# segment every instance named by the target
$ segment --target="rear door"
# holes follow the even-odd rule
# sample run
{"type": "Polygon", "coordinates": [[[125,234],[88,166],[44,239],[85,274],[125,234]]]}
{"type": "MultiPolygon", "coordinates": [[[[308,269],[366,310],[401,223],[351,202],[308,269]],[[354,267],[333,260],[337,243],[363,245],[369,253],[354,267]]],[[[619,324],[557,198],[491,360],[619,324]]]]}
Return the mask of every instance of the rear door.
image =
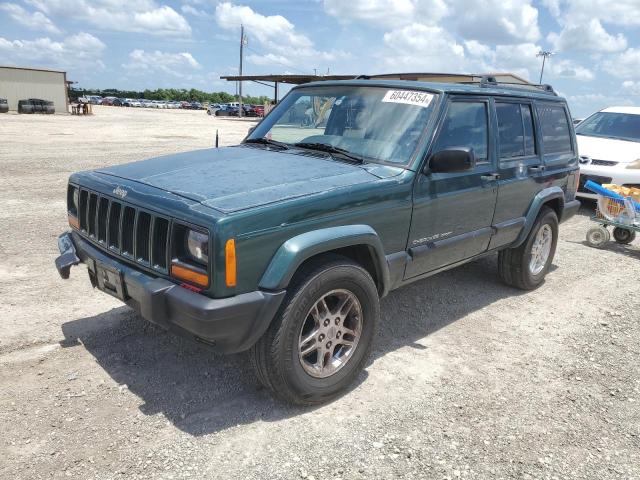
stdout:
{"type": "Polygon", "coordinates": [[[494,128],[497,139],[497,154],[499,179],[498,184],[498,193],[493,224],[495,231],[490,244],[490,248],[496,248],[510,243],[515,240],[524,224],[526,213],[534,197],[543,187],[545,171],[536,134],[534,105],[530,100],[496,97],[493,102],[495,123],[494,128]]]}

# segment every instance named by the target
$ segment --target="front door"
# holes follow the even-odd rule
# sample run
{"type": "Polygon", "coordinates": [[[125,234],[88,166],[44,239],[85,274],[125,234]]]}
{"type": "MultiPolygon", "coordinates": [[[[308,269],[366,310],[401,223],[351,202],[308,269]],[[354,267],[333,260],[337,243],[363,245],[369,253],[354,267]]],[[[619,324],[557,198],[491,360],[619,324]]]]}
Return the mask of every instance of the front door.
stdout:
{"type": "Polygon", "coordinates": [[[491,227],[497,193],[497,175],[493,142],[489,133],[490,116],[489,99],[480,97],[452,97],[449,102],[445,116],[441,123],[431,152],[453,147],[473,147],[477,163],[473,170],[457,173],[437,173],[421,174],[414,185],[414,207],[408,247],[412,259],[405,270],[405,279],[433,271],[479,254],[487,250],[492,232],[491,227]]]}

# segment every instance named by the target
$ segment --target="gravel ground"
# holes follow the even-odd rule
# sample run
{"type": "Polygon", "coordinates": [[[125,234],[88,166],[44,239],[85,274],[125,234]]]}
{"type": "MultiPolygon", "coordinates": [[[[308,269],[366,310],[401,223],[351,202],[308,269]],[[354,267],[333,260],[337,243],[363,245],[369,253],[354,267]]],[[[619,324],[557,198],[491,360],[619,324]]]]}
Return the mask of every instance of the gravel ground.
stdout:
{"type": "Polygon", "coordinates": [[[65,185],[70,172],[162,154],[211,146],[217,128],[223,145],[239,141],[251,125],[247,121],[211,118],[201,112],[98,108],[94,117],[2,115],[0,121],[2,175],[0,228],[0,478],[145,478],[276,478],[339,479],[403,478],[640,479],[640,296],[640,247],[611,245],[600,251],[584,245],[590,206],[563,226],[553,269],[542,288],[526,294],[498,282],[495,258],[486,258],[394,292],[382,301],[382,320],[371,362],[350,391],[330,404],[314,409],[291,408],[275,401],[258,385],[244,355],[217,356],[204,346],[172,336],[148,324],[112,298],[91,289],[83,266],[73,269],[70,281],[60,280],[54,267],[57,235],[65,229],[65,185]]]}

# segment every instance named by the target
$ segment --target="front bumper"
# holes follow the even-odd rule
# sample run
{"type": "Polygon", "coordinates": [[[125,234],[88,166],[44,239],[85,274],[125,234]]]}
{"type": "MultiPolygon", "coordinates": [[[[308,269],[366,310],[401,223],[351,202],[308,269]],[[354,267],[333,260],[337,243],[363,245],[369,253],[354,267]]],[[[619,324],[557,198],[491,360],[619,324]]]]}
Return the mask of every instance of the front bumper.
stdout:
{"type": "Polygon", "coordinates": [[[576,195],[581,197],[594,199],[598,197],[596,194],[584,188],[585,181],[591,180],[599,184],[632,185],[640,185],[640,169],[631,169],[625,168],[624,163],[617,166],[602,166],[590,165],[580,165],[580,179],[578,191],[576,195]]]}
{"type": "Polygon", "coordinates": [[[61,255],[54,261],[62,279],[68,278],[71,266],[81,263],[87,264],[93,286],[118,297],[147,320],[180,334],[185,334],[210,344],[219,352],[232,353],[248,349],[262,336],[279,308],[286,292],[255,291],[221,299],[213,299],[186,289],[163,278],[153,277],[105,254],[74,232],[67,232],[59,236],[58,244],[61,255]],[[118,271],[119,280],[97,278],[97,265],[106,268],[109,276],[118,271]],[[104,288],[104,282],[110,282],[111,288],[104,288]]]}

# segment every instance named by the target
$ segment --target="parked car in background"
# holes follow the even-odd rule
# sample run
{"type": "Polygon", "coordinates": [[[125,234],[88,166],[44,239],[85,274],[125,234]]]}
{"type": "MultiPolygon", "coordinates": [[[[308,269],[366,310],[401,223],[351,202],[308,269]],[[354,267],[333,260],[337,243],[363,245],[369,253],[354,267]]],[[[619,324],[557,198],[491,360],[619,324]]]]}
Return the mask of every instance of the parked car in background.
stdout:
{"type": "Polygon", "coordinates": [[[124,99],[123,103],[122,101],[123,106],[130,107],[141,107],[141,104],[139,100],[133,99],[127,98],[129,99],[124,99]]]}
{"type": "Polygon", "coordinates": [[[111,101],[111,105],[120,107],[125,106],[126,101],[128,100],[120,98],[119,98],[115,98],[111,101]]]}
{"type": "Polygon", "coordinates": [[[623,186],[640,188],[640,107],[608,107],[594,114],[582,121],[575,129],[578,143],[580,158],[580,183],[577,196],[596,198],[595,194],[585,189],[584,185],[588,179],[600,184],[614,184],[623,186]]]}
{"type": "Polygon", "coordinates": [[[252,105],[253,108],[257,115],[257,116],[262,117],[264,116],[264,105],[252,105]]]}
{"type": "Polygon", "coordinates": [[[152,101],[147,99],[139,99],[140,106],[146,108],[154,108],[154,105],[152,101]]]}
{"type": "Polygon", "coordinates": [[[195,101],[190,103],[190,109],[197,110],[202,110],[203,108],[202,104],[199,102],[195,101]]]}
{"type": "Polygon", "coordinates": [[[181,108],[180,102],[174,101],[170,101],[167,103],[167,107],[171,109],[177,109],[181,108]]]}
{"type": "Polygon", "coordinates": [[[215,116],[238,116],[239,108],[228,105],[221,105],[219,109],[215,111],[215,116]]]}
{"type": "Polygon", "coordinates": [[[101,105],[109,106],[113,106],[115,100],[117,100],[117,97],[104,97],[102,100],[101,105]]]}
{"type": "Polygon", "coordinates": [[[207,108],[207,114],[210,115],[214,115],[216,111],[220,109],[220,104],[216,103],[211,103],[213,104],[209,104],[207,108]]]}
{"type": "Polygon", "coordinates": [[[100,96],[90,96],[89,99],[89,103],[91,103],[93,105],[101,105],[102,103],[103,98],[100,96]]]}
{"type": "Polygon", "coordinates": [[[191,109],[191,103],[186,101],[181,101],[180,104],[180,108],[185,109],[191,109]]]}
{"type": "Polygon", "coordinates": [[[0,98],[0,113],[7,113],[9,109],[7,99],[3,98],[0,98]]]}

